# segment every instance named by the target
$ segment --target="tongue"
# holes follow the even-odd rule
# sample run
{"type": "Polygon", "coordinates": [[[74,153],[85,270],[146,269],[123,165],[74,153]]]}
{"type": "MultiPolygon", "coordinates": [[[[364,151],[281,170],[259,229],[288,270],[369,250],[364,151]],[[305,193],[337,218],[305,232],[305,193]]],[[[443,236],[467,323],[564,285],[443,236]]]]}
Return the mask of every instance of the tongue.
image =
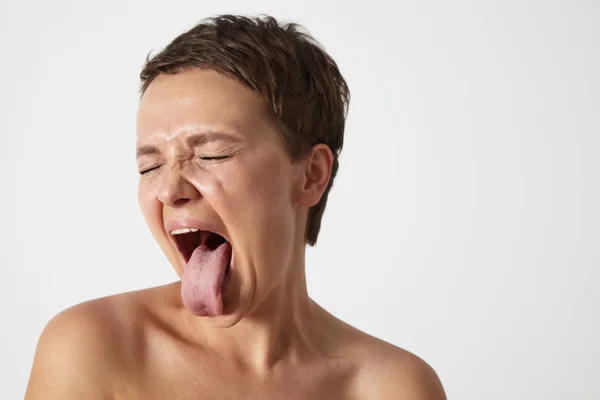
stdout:
{"type": "Polygon", "coordinates": [[[223,310],[222,290],[222,286],[226,270],[231,258],[231,246],[227,241],[213,250],[205,243],[195,249],[184,269],[182,279],[181,292],[184,306],[193,314],[197,316],[214,316],[221,315],[223,310]]]}

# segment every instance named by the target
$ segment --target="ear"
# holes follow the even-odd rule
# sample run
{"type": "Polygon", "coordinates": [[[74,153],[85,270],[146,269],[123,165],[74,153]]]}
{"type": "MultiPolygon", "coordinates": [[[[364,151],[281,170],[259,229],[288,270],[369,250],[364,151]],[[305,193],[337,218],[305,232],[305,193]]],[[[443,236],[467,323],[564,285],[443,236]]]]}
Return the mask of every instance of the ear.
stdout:
{"type": "Polygon", "coordinates": [[[297,199],[299,203],[308,207],[312,207],[318,203],[327,187],[331,176],[331,171],[333,163],[333,154],[330,148],[324,144],[318,144],[313,146],[306,158],[303,179],[303,185],[298,194],[297,199]]]}

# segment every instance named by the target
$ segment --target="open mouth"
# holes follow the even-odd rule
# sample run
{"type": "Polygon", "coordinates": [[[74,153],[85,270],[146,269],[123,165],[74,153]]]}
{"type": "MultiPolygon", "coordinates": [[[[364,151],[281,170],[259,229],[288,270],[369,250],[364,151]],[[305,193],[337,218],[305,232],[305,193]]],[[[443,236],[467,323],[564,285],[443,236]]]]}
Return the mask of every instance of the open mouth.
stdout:
{"type": "Polygon", "coordinates": [[[179,251],[186,263],[188,262],[195,249],[204,243],[210,250],[215,250],[222,244],[226,242],[226,239],[220,235],[213,232],[191,228],[185,229],[174,230],[171,234],[179,251]]]}
{"type": "MultiPolygon", "coordinates": [[[[222,236],[216,233],[209,231],[205,231],[194,228],[183,228],[172,231],[171,234],[178,249],[185,263],[188,263],[194,251],[200,246],[205,246],[206,250],[211,251],[215,250],[228,241],[222,236]]],[[[230,257],[225,272],[226,276],[227,276],[231,267],[231,259],[230,257]]]]}

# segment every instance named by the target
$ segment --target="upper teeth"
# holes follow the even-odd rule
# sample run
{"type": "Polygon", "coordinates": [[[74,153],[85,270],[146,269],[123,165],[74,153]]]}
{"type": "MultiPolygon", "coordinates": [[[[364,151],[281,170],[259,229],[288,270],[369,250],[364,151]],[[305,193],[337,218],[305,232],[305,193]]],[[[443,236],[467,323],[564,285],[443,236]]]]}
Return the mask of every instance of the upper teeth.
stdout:
{"type": "Polygon", "coordinates": [[[178,229],[171,231],[171,235],[175,235],[199,231],[199,229],[195,228],[180,228],[182,229],[178,229]]]}

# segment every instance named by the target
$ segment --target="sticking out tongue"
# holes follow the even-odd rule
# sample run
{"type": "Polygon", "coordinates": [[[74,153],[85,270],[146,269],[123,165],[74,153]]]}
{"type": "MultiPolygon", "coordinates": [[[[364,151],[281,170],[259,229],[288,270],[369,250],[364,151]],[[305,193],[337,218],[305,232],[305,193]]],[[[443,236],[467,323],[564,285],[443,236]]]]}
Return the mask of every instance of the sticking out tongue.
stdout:
{"type": "Polygon", "coordinates": [[[203,243],[194,250],[188,262],[184,268],[182,279],[181,292],[184,305],[188,311],[197,316],[214,316],[221,315],[223,311],[222,287],[228,265],[230,261],[232,252],[231,246],[228,242],[224,242],[214,249],[203,243]]]}

